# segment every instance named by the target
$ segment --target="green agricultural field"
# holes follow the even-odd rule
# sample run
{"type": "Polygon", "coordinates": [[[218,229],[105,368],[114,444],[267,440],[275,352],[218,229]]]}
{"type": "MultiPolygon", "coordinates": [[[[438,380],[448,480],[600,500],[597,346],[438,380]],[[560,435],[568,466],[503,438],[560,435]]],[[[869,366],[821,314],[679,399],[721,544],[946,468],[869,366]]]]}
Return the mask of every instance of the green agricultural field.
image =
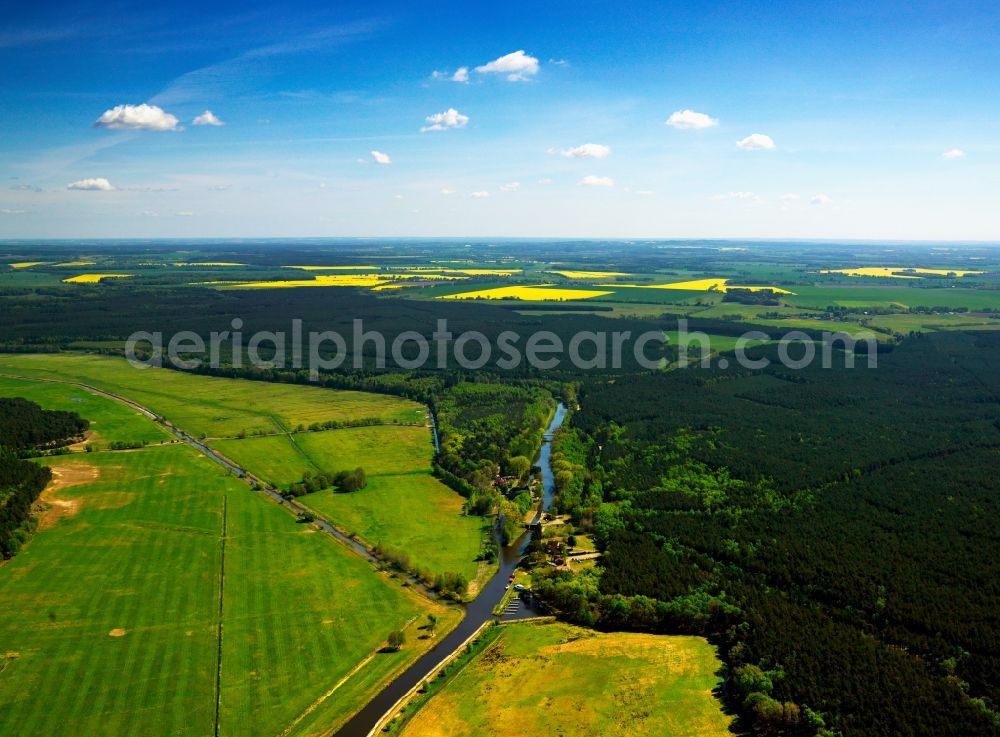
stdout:
{"type": "Polygon", "coordinates": [[[426,408],[417,403],[391,396],[351,391],[333,391],[318,387],[255,382],[246,380],[209,377],[165,369],[136,369],[123,359],[103,356],[80,354],[7,354],[0,356],[0,373],[85,382],[104,390],[125,394],[194,435],[213,437],[232,437],[241,433],[274,432],[325,421],[347,421],[375,417],[387,422],[422,422],[426,420],[426,408]]]}
{"type": "MultiPolygon", "coordinates": [[[[46,735],[64,731],[89,735],[205,735],[214,732],[221,583],[224,579],[219,734],[228,735],[310,734],[343,721],[388,678],[427,649],[415,629],[431,610],[442,618],[443,630],[457,622],[457,613],[423,599],[375,571],[371,565],[328,536],[306,526],[183,443],[125,452],[101,452],[49,458],[57,479],[43,495],[48,506],[38,533],[18,555],[0,568],[4,605],[0,636],[4,657],[0,671],[0,734],[46,735]],[[406,626],[411,645],[398,654],[377,654],[388,632],[406,626]]],[[[38,391],[32,399],[56,407],[63,398],[38,391]]],[[[94,415],[111,422],[114,408],[90,406],[94,415]]],[[[115,404],[110,399],[94,397],[94,404],[115,404]]]]}
{"type": "Polygon", "coordinates": [[[784,299],[791,304],[808,307],[824,308],[830,305],[849,307],[888,307],[894,305],[909,307],[964,307],[970,310],[978,310],[987,308],[1000,309],[1000,291],[957,287],[923,288],[919,286],[854,286],[833,285],[829,286],[806,286],[794,288],[796,295],[786,295],[784,299]]]}
{"type": "Polygon", "coordinates": [[[622,633],[601,633],[561,624],[508,624],[500,636],[425,704],[402,729],[403,737],[516,737],[527,734],[682,737],[728,737],[730,721],[711,692],[719,683],[720,662],[713,647],[703,638],[622,633]]]}
{"type": "Polygon", "coordinates": [[[287,489],[291,484],[302,480],[305,471],[317,472],[321,470],[293,445],[289,434],[209,441],[209,446],[240,466],[248,469],[258,477],[280,489],[287,489]]]}
{"type": "Polygon", "coordinates": [[[975,330],[1000,328],[1000,318],[980,317],[962,313],[940,314],[913,314],[905,313],[888,315],[872,316],[867,320],[871,325],[892,330],[897,333],[906,334],[910,332],[927,332],[939,330],[949,330],[968,329],[975,330]]]}
{"type": "Polygon", "coordinates": [[[105,448],[114,441],[157,443],[173,439],[172,435],[133,409],[82,388],[63,384],[16,379],[0,376],[0,397],[23,397],[46,408],[75,412],[90,421],[91,426],[85,441],[98,449],[105,448]]]}
{"type": "Polygon", "coordinates": [[[348,428],[274,436],[212,441],[211,446],[274,485],[285,487],[303,478],[304,471],[333,473],[362,466],[369,481],[365,489],[347,495],[327,490],[306,496],[300,500],[348,532],[354,532],[370,545],[383,544],[409,553],[412,564],[433,573],[458,572],[472,580],[478,574],[476,559],[481,551],[483,519],[463,515],[463,498],[431,476],[432,444],[428,427],[386,425],[348,428]]]}
{"type": "MultiPolygon", "coordinates": [[[[703,341],[698,336],[708,336],[707,344],[710,353],[718,353],[734,350],[739,340],[736,336],[717,335],[696,330],[688,329],[687,340],[689,358],[699,356],[703,341]]],[[[680,346],[680,336],[679,331],[665,331],[665,335],[670,345],[680,346]]],[[[748,340],[743,342],[745,349],[770,342],[766,340],[748,340]]]]}
{"type": "Polygon", "coordinates": [[[463,500],[453,491],[426,472],[408,474],[368,476],[368,485],[358,492],[343,494],[327,490],[304,496],[301,501],[348,531],[356,533],[364,540],[374,545],[379,543],[408,553],[414,566],[434,573],[447,572],[461,573],[471,582],[480,573],[476,559],[481,551],[484,525],[489,525],[489,520],[462,514],[463,500]]]}
{"type": "Polygon", "coordinates": [[[350,503],[326,501],[332,492],[319,493],[306,501],[340,527],[355,532],[372,545],[380,543],[408,552],[414,565],[434,573],[457,572],[472,580],[479,570],[475,561],[482,544],[482,519],[462,515],[463,498],[430,476],[433,449],[430,429],[424,425],[376,425],[325,431],[232,438],[242,430],[274,433],[327,420],[345,421],[376,417],[388,422],[425,422],[427,410],[423,405],[391,396],[310,387],[201,376],[163,369],[136,370],[122,359],[74,354],[26,355],[0,354],[0,372],[84,382],[142,403],[189,433],[230,437],[223,440],[208,440],[211,446],[265,480],[283,488],[301,479],[305,471],[336,471],[363,466],[370,480],[369,487],[354,495],[350,503]],[[392,475],[392,482],[377,479],[392,475]]]}

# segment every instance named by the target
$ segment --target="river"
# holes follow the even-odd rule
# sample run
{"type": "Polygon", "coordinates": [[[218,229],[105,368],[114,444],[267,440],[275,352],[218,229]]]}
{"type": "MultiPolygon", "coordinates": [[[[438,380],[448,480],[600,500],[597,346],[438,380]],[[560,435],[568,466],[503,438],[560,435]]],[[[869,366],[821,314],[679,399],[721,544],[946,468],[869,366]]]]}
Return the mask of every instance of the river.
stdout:
{"type": "MultiPolygon", "coordinates": [[[[493,609],[503,596],[509,580],[531,538],[531,532],[526,532],[518,540],[500,550],[498,571],[483,587],[476,599],[466,605],[464,618],[458,626],[390,683],[335,733],[339,737],[367,737],[385,714],[408,692],[423,681],[450,655],[486,622],[494,618],[493,609]]],[[[550,507],[554,490],[554,476],[550,465],[552,436],[564,422],[567,412],[565,406],[560,403],[547,427],[536,465],[540,467],[543,492],[542,504],[535,521],[550,507]]],[[[514,615],[504,615],[504,620],[534,616],[538,613],[526,607],[514,615]]]]}

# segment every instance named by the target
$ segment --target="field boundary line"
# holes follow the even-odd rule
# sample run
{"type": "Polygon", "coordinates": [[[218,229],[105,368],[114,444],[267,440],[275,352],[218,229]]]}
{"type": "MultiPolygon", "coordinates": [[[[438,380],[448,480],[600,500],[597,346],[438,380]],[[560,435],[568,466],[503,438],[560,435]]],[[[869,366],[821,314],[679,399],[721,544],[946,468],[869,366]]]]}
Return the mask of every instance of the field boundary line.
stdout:
{"type": "Polygon", "coordinates": [[[221,686],[223,643],[224,584],[225,580],[225,554],[227,534],[227,496],[223,494],[222,519],[222,528],[220,542],[220,574],[217,641],[217,660],[215,694],[215,709],[214,732],[215,737],[219,737],[219,727],[221,703],[221,686]]]}

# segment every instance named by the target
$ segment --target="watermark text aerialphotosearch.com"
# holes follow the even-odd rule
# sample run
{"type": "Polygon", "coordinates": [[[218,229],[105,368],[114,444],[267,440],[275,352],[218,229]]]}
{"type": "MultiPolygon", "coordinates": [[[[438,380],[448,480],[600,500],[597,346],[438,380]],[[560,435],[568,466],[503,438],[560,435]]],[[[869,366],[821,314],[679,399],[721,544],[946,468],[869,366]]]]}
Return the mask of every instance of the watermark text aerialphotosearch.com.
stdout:
{"type": "MultiPolygon", "coordinates": [[[[362,319],[355,319],[349,336],[333,330],[304,332],[302,320],[293,320],[289,331],[258,331],[248,335],[242,332],[243,320],[233,319],[230,330],[211,332],[207,340],[195,331],[181,331],[167,337],[160,332],[137,331],[128,338],[125,350],[127,359],[136,367],[160,367],[167,363],[179,369],[219,368],[228,354],[230,366],[264,369],[307,369],[311,380],[318,380],[322,372],[344,368],[385,368],[390,357],[394,366],[407,370],[459,368],[470,370],[489,368],[512,371],[526,365],[539,370],[555,369],[565,360],[578,371],[620,369],[629,357],[644,370],[663,368],[662,347],[671,341],[661,329],[634,334],[630,331],[580,331],[567,338],[545,329],[523,334],[510,330],[499,333],[494,341],[480,331],[449,332],[446,319],[438,319],[436,329],[429,337],[410,329],[388,338],[380,331],[366,330],[362,319]]],[[[842,364],[852,369],[858,343],[866,347],[867,368],[875,368],[877,361],[876,337],[871,333],[855,336],[839,332],[823,332],[819,340],[801,331],[790,331],[777,340],[777,361],[788,369],[802,369],[819,361],[823,369],[833,367],[835,354],[842,356],[842,364]]],[[[713,354],[711,335],[688,329],[687,320],[678,320],[676,367],[684,368],[696,363],[708,368],[713,354]]],[[[750,330],[737,338],[731,354],[740,367],[759,371],[773,362],[771,357],[747,354],[750,347],[773,338],[762,331],[750,330]]],[[[716,359],[715,366],[727,368],[730,359],[724,356],[716,359]]]]}

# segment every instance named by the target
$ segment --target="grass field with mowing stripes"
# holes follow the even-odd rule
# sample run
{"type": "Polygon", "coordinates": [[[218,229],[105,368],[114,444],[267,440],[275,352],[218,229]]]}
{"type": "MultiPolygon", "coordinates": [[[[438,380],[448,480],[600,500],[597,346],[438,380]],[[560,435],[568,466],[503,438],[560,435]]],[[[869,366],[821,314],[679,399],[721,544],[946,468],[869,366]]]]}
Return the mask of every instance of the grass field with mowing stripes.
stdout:
{"type": "MultiPolygon", "coordinates": [[[[442,633],[457,621],[457,613],[417,597],[328,536],[304,525],[185,444],[154,445],[137,451],[84,453],[48,458],[58,478],[44,496],[50,506],[41,529],[19,554],[0,568],[0,586],[5,606],[0,628],[4,667],[0,671],[0,734],[44,735],[65,731],[89,735],[206,735],[214,732],[221,569],[223,499],[227,510],[219,735],[312,734],[317,728],[329,729],[347,717],[393,673],[415,659],[430,642],[419,640],[416,628],[432,610],[440,617],[442,633]],[[376,654],[389,631],[406,626],[409,645],[399,654],[376,654]]],[[[107,398],[89,395],[87,409],[111,427],[115,416],[127,423],[151,423],[107,398]]],[[[40,384],[32,398],[44,405],[61,406],[60,386],[40,384]]],[[[13,393],[12,381],[4,381],[4,393],[13,393]]]]}

